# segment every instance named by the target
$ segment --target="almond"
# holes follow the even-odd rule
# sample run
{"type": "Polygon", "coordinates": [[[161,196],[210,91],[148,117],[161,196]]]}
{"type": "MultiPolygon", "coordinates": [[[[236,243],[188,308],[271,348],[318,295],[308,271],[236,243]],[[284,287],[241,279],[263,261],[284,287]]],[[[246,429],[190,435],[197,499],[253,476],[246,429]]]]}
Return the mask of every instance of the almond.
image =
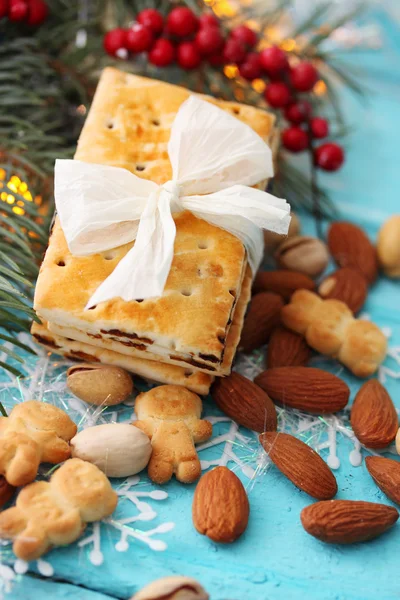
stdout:
{"type": "Polygon", "coordinates": [[[226,467],[217,467],[204,475],[200,480],[195,490],[192,510],[193,522],[198,532],[207,536],[215,542],[230,543],[240,537],[247,527],[249,515],[249,504],[246,492],[239,478],[226,467]]]}
{"type": "Polygon", "coordinates": [[[280,312],[283,305],[282,298],[277,294],[268,292],[264,292],[254,296],[244,322],[239,348],[247,353],[266,344],[272,331],[280,321],[280,312]]]}
{"type": "Polygon", "coordinates": [[[311,357],[312,351],[305,341],[304,337],[296,333],[291,331],[283,326],[277,326],[274,330],[271,335],[268,345],[267,354],[267,363],[268,369],[284,366],[302,366],[306,365],[311,357]]]}
{"type": "Polygon", "coordinates": [[[259,271],[255,278],[253,286],[253,294],[257,294],[261,292],[266,291],[277,293],[285,300],[289,300],[293,293],[298,289],[303,289],[314,290],[316,286],[314,282],[309,276],[295,271],[285,270],[277,270],[273,271],[259,271]]]}
{"type": "Polygon", "coordinates": [[[370,284],[374,282],[377,276],[378,270],[378,262],[376,250],[365,233],[360,227],[348,222],[336,222],[331,225],[328,234],[328,247],[336,263],[341,267],[351,267],[361,272],[370,284]]]}
{"type": "Polygon", "coordinates": [[[280,405],[316,414],[333,413],[342,410],[348,402],[350,391],[346,383],[331,373],[315,368],[298,366],[300,367],[276,367],[263,372],[255,378],[255,383],[265,390],[272,400],[280,405]]]}
{"type": "Polygon", "coordinates": [[[337,485],[335,477],[332,472],[322,458],[310,447],[300,440],[289,434],[276,432],[265,432],[259,436],[260,442],[273,462],[277,467],[293,484],[313,497],[319,499],[331,499],[337,492],[337,485]]]}
{"type": "Polygon", "coordinates": [[[365,541],[372,539],[389,529],[397,520],[399,515],[395,508],[382,504],[361,501],[341,500],[330,500],[313,504],[304,508],[301,513],[301,521],[304,528],[309,534],[326,543],[332,543],[347,544],[365,541]]]}
{"type": "Polygon", "coordinates": [[[260,433],[264,431],[273,431],[277,429],[277,418],[275,406],[267,394],[250,380],[236,372],[232,372],[227,378],[218,378],[216,382],[212,387],[211,394],[218,407],[228,416],[240,425],[252,430],[260,433]]]}
{"type": "Polygon", "coordinates": [[[4,476],[0,475],[0,508],[6,504],[12,497],[14,494],[16,490],[16,488],[7,482],[4,476]]]}
{"type": "Polygon", "coordinates": [[[322,281],[318,289],[319,295],[325,299],[333,299],[342,301],[348,306],[353,313],[357,313],[361,309],[365,302],[368,291],[367,282],[363,274],[359,271],[349,267],[344,267],[331,274],[322,281]]]}
{"type": "Polygon", "coordinates": [[[378,456],[368,456],[365,460],[368,471],[380,489],[395,503],[400,504],[400,463],[392,459],[378,456]]]}
{"type": "Polygon", "coordinates": [[[388,393],[381,383],[375,378],[364,383],[356,395],[351,411],[351,425],[356,436],[361,443],[370,448],[384,448],[390,444],[395,438],[399,427],[397,413],[392,401],[388,393]]]}

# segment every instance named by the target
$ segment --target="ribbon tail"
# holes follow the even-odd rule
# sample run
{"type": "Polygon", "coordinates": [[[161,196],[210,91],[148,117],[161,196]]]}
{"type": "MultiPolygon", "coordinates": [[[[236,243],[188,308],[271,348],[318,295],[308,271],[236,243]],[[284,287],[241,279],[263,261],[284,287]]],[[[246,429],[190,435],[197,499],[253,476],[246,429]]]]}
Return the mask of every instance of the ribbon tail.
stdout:
{"type": "Polygon", "coordinates": [[[290,223],[290,207],[286,201],[256,189],[245,186],[237,185],[206,196],[186,196],[181,199],[183,207],[199,217],[231,233],[241,240],[246,248],[248,255],[248,260],[254,275],[262,259],[264,246],[262,236],[262,228],[281,234],[286,234],[290,223]]]}
{"type": "Polygon", "coordinates": [[[90,299],[86,307],[88,309],[102,302],[118,297],[128,301],[157,297],[162,295],[168,276],[173,258],[176,229],[171,213],[169,199],[164,193],[154,192],[149,198],[141,217],[134,246],[119,263],[112,273],[99,287],[90,299]]]}

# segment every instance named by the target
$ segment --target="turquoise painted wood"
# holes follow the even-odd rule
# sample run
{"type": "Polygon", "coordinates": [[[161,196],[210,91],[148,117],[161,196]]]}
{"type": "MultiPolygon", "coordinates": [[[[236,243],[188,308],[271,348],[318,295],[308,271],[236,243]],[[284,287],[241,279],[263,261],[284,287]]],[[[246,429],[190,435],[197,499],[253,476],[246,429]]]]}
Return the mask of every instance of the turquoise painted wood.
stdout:
{"type": "MultiPolygon", "coordinates": [[[[145,584],[157,578],[173,574],[182,574],[196,577],[209,592],[213,600],[374,600],[392,600],[400,596],[400,581],[397,575],[400,550],[400,524],[376,541],[349,547],[326,546],[307,535],[300,525],[299,512],[311,499],[296,489],[272,468],[265,477],[259,479],[249,492],[251,515],[249,526],[244,536],[233,545],[219,546],[194,532],[191,520],[192,488],[172,482],[166,486],[170,498],[157,508],[161,519],[177,521],[175,529],[166,536],[168,551],[156,553],[139,543],[132,543],[127,553],[117,553],[114,547],[119,537],[112,530],[103,538],[102,547],[107,559],[101,567],[93,566],[87,558],[89,550],[73,547],[51,551],[46,558],[53,566],[57,577],[72,585],[33,580],[28,576],[20,578],[9,597],[16,599],[42,599],[47,591],[52,598],[92,600],[105,600],[109,597],[127,598],[145,584]],[[91,589],[92,593],[75,587],[75,583],[91,589]]],[[[350,58],[368,71],[368,83],[374,92],[365,106],[361,106],[343,90],[343,107],[356,131],[347,143],[347,163],[339,175],[322,175],[321,179],[329,190],[343,218],[355,221],[367,229],[373,239],[381,223],[391,214],[400,211],[399,159],[400,107],[400,36],[397,27],[378,9],[372,16],[386,29],[385,47],[380,51],[359,52],[356,58],[350,58]]],[[[336,472],[339,484],[339,498],[389,502],[373,483],[364,466],[353,468],[349,462],[350,442],[344,438],[339,441],[340,469],[336,472]]],[[[392,344],[400,346],[400,284],[382,278],[372,290],[365,309],[378,324],[392,329],[392,344]]],[[[400,380],[389,379],[387,386],[396,404],[400,409],[400,380]]],[[[356,379],[341,371],[339,365],[331,363],[331,370],[344,376],[352,389],[352,398],[360,385],[356,379]]],[[[304,216],[303,220],[305,232],[314,233],[313,220],[304,216]]],[[[207,458],[214,456],[216,451],[210,450],[207,458]]],[[[394,368],[394,364],[388,361],[387,366],[394,368]]]]}

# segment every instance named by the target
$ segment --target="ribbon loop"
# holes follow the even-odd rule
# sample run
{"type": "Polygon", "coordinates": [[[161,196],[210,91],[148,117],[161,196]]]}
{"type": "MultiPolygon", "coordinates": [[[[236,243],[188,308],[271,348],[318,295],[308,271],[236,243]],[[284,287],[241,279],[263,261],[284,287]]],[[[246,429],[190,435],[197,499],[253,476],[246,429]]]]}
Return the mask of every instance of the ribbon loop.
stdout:
{"type": "Polygon", "coordinates": [[[219,108],[193,95],[181,105],[172,126],[168,149],[173,174],[172,179],[161,186],[136,176],[127,170],[105,165],[90,164],[74,160],[57,160],[55,170],[55,199],[61,225],[71,252],[78,255],[85,255],[101,252],[136,240],[134,245],[93,295],[86,308],[119,296],[127,301],[162,295],[173,259],[176,230],[172,213],[184,210],[192,211],[196,216],[230,232],[241,240],[246,248],[249,262],[254,274],[264,254],[260,227],[283,234],[288,231],[290,207],[285,201],[249,187],[273,175],[272,151],[251,128],[219,108]]]}

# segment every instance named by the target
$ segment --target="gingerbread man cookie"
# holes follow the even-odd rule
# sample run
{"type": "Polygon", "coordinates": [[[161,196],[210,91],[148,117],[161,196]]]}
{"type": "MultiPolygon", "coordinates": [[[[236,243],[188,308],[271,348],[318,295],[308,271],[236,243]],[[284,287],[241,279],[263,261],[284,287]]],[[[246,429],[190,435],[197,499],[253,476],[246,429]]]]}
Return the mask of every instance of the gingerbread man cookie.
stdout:
{"type": "Polygon", "coordinates": [[[181,386],[171,385],[163,385],[141,394],[136,398],[135,411],[139,420],[132,424],[146,433],[151,440],[152,448],[152,454],[148,467],[149,477],[158,484],[166,483],[175,474],[178,480],[185,483],[191,483],[197,480],[201,473],[201,466],[194,444],[206,441],[212,434],[212,425],[208,421],[200,420],[202,405],[200,397],[181,386]]]}
{"type": "Polygon", "coordinates": [[[53,546],[70,544],[78,538],[84,530],[86,523],[96,521],[110,515],[115,509],[118,498],[106,476],[93,464],[75,458],[65,462],[52,476],[49,482],[39,481],[27,485],[18,495],[16,505],[0,513],[0,537],[14,540],[13,549],[17,557],[27,561],[37,559],[53,546]]]}
{"type": "Polygon", "coordinates": [[[303,335],[310,346],[319,352],[336,358],[351,370],[356,376],[365,377],[372,375],[385,358],[387,349],[387,341],[385,336],[379,328],[372,322],[354,318],[353,314],[346,304],[338,300],[332,299],[324,300],[314,293],[303,289],[297,291],[292,295],[291,302],[282,308],[281,317],[285,326],[294,331],[303,335]]]}
{"type": "Polygon", "coordinates": [[[8,417],[0,417],[0,474],[4,475],[9,484],[16,486],[22,486],[34,480],[40,463],[45,462],[56,464],[70,458],[71,452],[68,442],[76,433],[77,427],[64,411],[46,402],[32,401],[26,401],[15,405],[8,417]]]}

